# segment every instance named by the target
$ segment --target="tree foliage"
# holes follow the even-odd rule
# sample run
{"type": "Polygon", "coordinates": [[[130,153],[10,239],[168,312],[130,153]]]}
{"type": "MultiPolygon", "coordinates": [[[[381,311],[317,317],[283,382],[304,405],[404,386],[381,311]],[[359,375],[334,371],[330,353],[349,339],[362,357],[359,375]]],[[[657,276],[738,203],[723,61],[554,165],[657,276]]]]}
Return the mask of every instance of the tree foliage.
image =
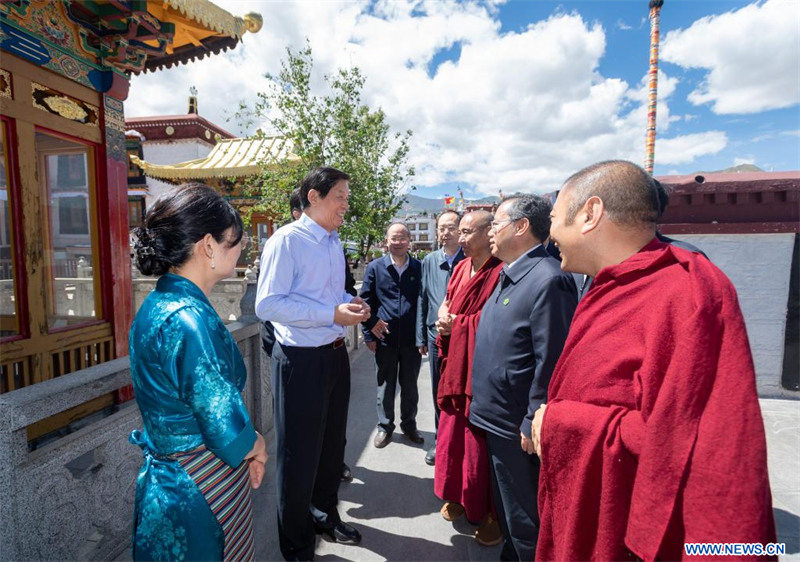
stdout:
{"type": "Polygon", "coordinates": [[[339,70],[332,76],[324,76],[325,94],[312,94],[312,78],[313,62],[311,47],[307,47],[297,52],[287,49],[287,55],[277,76],[267,75],[270,85],[268,91],[260,93],[253,108],[242,104],[237,115],[243,125],[252,127],[254,123],[268,121],[274,130],[293,144],[293,153],[300,157],[299,161],[268,161],[262,163],[262,173],[248,182],[251,192],[260,198],[253,210],[267,211],[279,221],[289,220],[288,196],[310,169],[322,165],[335,167],[350,174],[350,208],[340,232],[342,239],[354,245],[360,257],[364,257],[369,248],[383,237],[385,228],[406,200],[399,191],[415,173],[407,161],[411,131],[392,133],[382,109],[373,110],[361,101],[365,78],[357,67],[339,70]]]}

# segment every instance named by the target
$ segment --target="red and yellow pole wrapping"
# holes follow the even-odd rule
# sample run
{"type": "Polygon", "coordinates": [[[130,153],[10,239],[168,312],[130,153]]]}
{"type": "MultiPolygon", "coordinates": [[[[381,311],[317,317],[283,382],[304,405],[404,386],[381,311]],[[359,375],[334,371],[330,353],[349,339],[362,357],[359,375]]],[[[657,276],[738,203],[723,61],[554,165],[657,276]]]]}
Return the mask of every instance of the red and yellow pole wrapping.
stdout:
{"type": "Polygon", "coordinates": [[[650,63],[648,77],[648,105],[644,168],[649,174],[653,173],[656,130],[656,118],[657,96],[659,39],[660,11],[664,0],[650,0],[650,22],[651,26],[650,41],[650,63]]]}

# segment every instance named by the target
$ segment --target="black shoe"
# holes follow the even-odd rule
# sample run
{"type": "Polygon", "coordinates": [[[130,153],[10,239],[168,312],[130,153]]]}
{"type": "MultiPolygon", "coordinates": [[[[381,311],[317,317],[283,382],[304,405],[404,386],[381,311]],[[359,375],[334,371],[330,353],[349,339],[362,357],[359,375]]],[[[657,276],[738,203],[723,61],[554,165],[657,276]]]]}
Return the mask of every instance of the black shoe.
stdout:
{"type": "Polygon", "coordinates": [[[436,447],[434,446],[428,450],[426,455],[425,456],[425,462],[427,465],[434,466],[435,464],[436,451],[436,447]]]}
{"type": "Polygon", "coordinates": [[[325,540],[329,542],[336,542],[346,544],[356,544],[360,543],[362,537],[359,531],[351,525],[343,522],[340,522],[334,525],[322,527],[323,526],[316,526],[314,531],[318,534],[325,540]]]}
{"type": "Polygon", "coordinates": [[[377,448],[384,448],[388,444],[391,439],[391,434],[390,434],[384,430],[379,428],[377,433],[373,441],[373,445],[377,448]]]}
{"type": "Polygon", "coordinates": [[[407,431],[403,431],[404,435],[411,441],[416,444],[424,444],[424,439],[419,433],[417,429],[412,429],[407,431]]]}
{"type": "Polygon", "coordinates": [[[341,477],[341,481],[349,482],[353,480],[353,475],[348,465],[344,464],[343,464],[341,477]]]}

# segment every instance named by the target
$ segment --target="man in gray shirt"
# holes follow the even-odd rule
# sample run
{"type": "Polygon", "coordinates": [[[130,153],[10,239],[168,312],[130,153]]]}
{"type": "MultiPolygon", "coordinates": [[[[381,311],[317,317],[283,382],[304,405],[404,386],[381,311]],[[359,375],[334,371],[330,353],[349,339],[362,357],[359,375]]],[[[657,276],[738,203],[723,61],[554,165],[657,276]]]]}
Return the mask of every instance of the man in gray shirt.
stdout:
{"type": "MultiPolygon", "coordinates": [[[[429,362],[436,428],[438,432],[439,412],[437,404],[437,397],[439,377],[439,359],[436,344],[437,332],[435,324],[438,318],[438,310],[445,296],[448,281],[456,264],[465,257],[458,242],[458,227],[460,215],[454,211],[444,211],[437,220],[437,235],[440,249],[427,255],[422,262],[422,289],[418,301],[416,335],[416,343],[422,355],[429,354],[429,362]]],[[[426,454],[425,462],[430,465],[435,464],[436,441],[426,454]]]]}

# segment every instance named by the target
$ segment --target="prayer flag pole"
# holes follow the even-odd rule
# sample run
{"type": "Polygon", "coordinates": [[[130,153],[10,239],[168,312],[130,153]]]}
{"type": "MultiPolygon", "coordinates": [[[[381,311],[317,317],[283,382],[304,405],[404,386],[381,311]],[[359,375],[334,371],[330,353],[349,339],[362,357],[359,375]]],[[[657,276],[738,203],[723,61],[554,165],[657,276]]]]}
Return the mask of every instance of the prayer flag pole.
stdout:
{"type": "Polygon", "coordinates": [[[650,38],[650,62],[648,78],[648,106],[644,168],[648,173],[653,174],[656,129],[656,115],[658,72],[659,35],[660,13],[663,0],[649,0],[651,29],[650,38]]]}

